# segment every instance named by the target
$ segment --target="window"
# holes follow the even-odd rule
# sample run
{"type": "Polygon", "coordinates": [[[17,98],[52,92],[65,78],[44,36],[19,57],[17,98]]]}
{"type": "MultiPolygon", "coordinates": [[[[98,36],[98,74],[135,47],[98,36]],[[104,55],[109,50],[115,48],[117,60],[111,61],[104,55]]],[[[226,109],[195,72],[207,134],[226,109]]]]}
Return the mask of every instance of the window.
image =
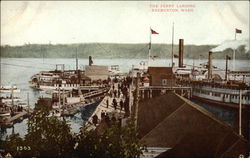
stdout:
{"type": "Polygon", "coordinates": [[[167,85],[167,79],[162,79],[162,85],[167,85]]]}

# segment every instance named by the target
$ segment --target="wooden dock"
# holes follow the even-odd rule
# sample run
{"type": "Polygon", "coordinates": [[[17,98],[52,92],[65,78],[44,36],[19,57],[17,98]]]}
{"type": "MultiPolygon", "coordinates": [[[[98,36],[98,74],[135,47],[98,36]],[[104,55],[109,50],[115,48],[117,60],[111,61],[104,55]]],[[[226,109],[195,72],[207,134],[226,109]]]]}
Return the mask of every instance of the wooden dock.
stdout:
{"type": "MultiPolygon", "coordinates": [[[[113,98],[107,95],[104,98],[97,107],[93,113],[89,118],[87,122],[85,124],[87,128],[87,130],[95,129],[96,127],[93,123],[93,116],[96,115],[97,115],[98,119],[99,122],[101,118],[101,114],[102,112],[106,112],[106,113],[114,115],[116,117],[120,117],[124,116],[125,113],[124,108],[121,112],[120,107],[119,105],[115,111],[115,109],[113,105],[112,104],[113,98]],[[107,105],[106,103],[107,99],[109,100],[109,105],[107,109],[107,105]]],[[[118,89],[118,84],[116,83],[115,82],[114,86],[117,91],[118,89]]],[[[119,104],[121,97],[117,98],[115,98],[119,104]]],[[[110,92],[111,88],[109,91],[110,92]]]]}
{"type": "Polygon", "coordinates": [[[27,117],[33,112],[31,111],[29,111],[29,112],[25,110],[21,111],[23,112],[19,112],[17,113],[13,116],[9,118],[3,122],[0,123],[2,125],[0,126],[7,127],[12,126],[13,124],[21,120],[22,120],[27,117]]]}

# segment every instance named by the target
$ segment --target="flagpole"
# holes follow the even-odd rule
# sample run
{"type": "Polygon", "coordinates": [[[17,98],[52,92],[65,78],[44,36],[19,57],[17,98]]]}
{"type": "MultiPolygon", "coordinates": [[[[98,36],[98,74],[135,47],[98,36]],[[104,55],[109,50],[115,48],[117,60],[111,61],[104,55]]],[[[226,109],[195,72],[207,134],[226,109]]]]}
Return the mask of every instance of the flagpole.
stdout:
{"type": "Polygon", "coordinates": [[[173,53],[174,55],[173,51],[174,39],[174,23],[173,21],[172,32],[172,68],[174,66],[173,63],[173,55],[174,57],[173,53]]]}
{"type": "MultiPolygon", "coordinates": [[[[235,48],[233,51],[233,69],[235,72],[235,48]]],[[[235,42],[236,40],[236,28],[235,30],[235,42]]]]}
{"type": "Polygon", "coordinates": [[[236,28],[235,30],[235,41],[236,39],[236,28]]]}

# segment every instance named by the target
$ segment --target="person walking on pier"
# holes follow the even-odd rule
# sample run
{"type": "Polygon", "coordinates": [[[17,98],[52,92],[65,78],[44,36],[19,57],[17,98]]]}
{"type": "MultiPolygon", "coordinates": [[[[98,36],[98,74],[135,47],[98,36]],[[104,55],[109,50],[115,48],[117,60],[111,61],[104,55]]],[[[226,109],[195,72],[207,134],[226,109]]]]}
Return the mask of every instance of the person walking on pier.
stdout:
{"type": "Polygon", "coordinates": [[[122,99],[120,101],[120,113],[122,110],[124,105],[122,99]]]}
{"type": "Polygon", "coordinates": [[[93,124],[96,126],[98,122],[98,116],[95,114],[93,117],[93,124]]]}
{"type": "Polygon", "coordinates": [[[102,121],[105,117],[105,114],[103,110],[101,112],[101,119],[102,121]]]}
{"type": "Polygon", "coordinates": [[[119,88],[118,91],[118,98],[120,98],[121,92],[119,88]]]}
{"type": "Polygon", "coordinates": [[[128,117],[130,115],[129,106],[129,99],[127,96],[124,103],[125,116],[128,117]]]}
{"type": "Polygon", "coordinates": [[[117,90],[114,90],[114,97],[117,98],[117,90]]]}
{"type": "Polygon", "coordinates": [[[116,111],[117,106],[117,102],[115,98],[113,100],[113,105],[116,111]]]}
{"type": "Polygon", "coordinates": [[[109,98],[107,98],[106,103],[107,107],[106,105],[107,109],[109,106],[109,98]]]}

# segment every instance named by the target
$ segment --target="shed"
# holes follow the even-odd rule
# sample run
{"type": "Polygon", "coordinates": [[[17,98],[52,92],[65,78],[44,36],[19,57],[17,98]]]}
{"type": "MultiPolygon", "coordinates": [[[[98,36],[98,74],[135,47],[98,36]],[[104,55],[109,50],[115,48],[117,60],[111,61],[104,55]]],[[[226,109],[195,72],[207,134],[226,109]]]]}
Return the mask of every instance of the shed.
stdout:
{"type": "Polygon", "coordinates": [[[148,69],[148,73],[150,76],[150,86],[174,86],[175,84],[175,77],[173,72],[172,67],[149,67],[148,69]]]}

